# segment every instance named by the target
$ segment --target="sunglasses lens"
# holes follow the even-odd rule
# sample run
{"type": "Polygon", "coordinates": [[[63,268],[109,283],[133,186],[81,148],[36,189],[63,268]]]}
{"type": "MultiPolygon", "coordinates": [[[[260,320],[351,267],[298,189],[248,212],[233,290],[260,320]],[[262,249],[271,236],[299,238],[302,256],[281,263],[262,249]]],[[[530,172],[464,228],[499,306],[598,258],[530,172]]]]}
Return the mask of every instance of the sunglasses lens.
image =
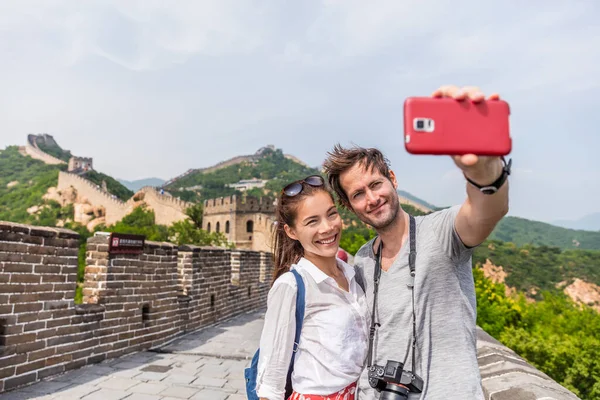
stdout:
{"type": "Polygon", "coordinates": [[[302,184],[297,182],[295,182],[285,187],[283,191],[285,195],[292,197],[295,196],[301,192],[302,188],[302,184]]]}
{"type": "Polygon", "coordinates": [[[310,176],[305,179],[305,182],[312,186],[322,186],[324,185],[324,181],[322,177],[321,176],[313,175],[315,176],[310,176]]]}

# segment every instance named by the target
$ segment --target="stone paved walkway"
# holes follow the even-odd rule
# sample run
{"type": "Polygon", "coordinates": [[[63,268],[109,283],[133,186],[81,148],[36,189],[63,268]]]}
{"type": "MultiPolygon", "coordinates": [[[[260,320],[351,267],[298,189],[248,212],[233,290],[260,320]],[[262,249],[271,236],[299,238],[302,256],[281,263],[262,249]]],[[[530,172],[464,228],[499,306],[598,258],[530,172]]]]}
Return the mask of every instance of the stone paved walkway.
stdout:
{"type": "Polygon", "coordinates": [[[178,400],[182,399],[199,400],[246,400],[244,385],[243,371],[247,366],[258,345],[263,323],[264,311],[242,315],[230,320],[185,336],[162,348],[160,352],[145,352],[133,354],[69,372],[14,391],[0,394],[0,400],[51,399],[69,400],[73,399],[96,400],[178,400]]]}

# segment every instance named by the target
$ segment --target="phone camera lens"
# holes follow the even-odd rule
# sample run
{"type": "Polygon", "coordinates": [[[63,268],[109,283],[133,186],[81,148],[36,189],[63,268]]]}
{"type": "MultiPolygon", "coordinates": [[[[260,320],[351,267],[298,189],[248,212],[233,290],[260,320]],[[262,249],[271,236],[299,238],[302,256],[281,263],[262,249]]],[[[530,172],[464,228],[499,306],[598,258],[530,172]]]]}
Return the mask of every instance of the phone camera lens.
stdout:
{"type": "Polygon", "coordinates": [[[421,119],[420,119],[416,121],[416,129],[421,130],[425,128],[425,121],[421,119]]]}

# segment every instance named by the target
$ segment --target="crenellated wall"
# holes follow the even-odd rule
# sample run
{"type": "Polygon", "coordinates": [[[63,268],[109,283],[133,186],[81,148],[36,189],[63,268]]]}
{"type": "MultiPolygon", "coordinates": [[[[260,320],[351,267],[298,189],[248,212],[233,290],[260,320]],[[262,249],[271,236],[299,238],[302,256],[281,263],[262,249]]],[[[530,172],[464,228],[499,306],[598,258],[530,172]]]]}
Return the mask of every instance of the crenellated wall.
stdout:
{"type": "Polygon", "coordinates": [[[242,196],[233,195],[229,196],[210,199],[204,201],[204,215],[210,215],[228,213],[232,212],[243,213],[255,213],[259,212],[266,213],[274,213],[275,211],[274,199],[269,197],[262,197],[258,198],[253,196],[242,196]]]}
{"type": "Polygon", "coordinates": [[[155,222],[158,224],[167,225],[171,225],[175,222],[188,218],[185,212],[187,208],[193,205],[193,203],[186,202],[175,197],[162,194],[160,194],[154,187],[146,186],[141,188],[138,192],[144,193],[143,200],[149,207],[155,211],[155,222]]]}
{"type": "MultiPolygon", "coordinates": [[[[0,221],[0,393],[50,376],[129,353],[162,346],[179,335],[265,306],[272,272],[272,262],[269,254],[251,251],[189,246],[177,247],[168,243],[147,242],[141,255],[112,255],[108,253],[109,235],[100,233],[89,239],[84,288],[84,304],[74,305],[77,270],[78,234],[64,229],[36,227],[0,221]]],[[[486,400],[520,400],[539,399],[571,400],[577,397],[478,328],[477,335],[478,361],[486,400]]]]}
{"type": "Polygon", "coordinates": [[[125,216],[133,210],[133,205],[126,203],[97,187],[97,185],[86,179],[78,175],[67,172],[60,171],[59,174],[57,189],[63,191],[72,187],[76,189],[78,196],[86,198],[90,204],[97,206],[103,206],[105,209],[105,219],[107,225],[111,225],[119,221],[125,216]]]}
{"type": "Polygon", "coordinates": [[[25,148],[25,152],[30,156],[35,159],[40,160],[47,164],[54,165],[63,164],[67,164],[66,162],[50,155],[46,153],[39,149],[35,140],[37,135],[29,134],[27,140],[25,148]]]}
{"type": "Polygon", "coordinates": [[[108,235],[100,234],[89,239],[84,287],[84,304],[74,305],[77,270],[78,234],[69,230],[36,227],[4,222],[0,222],[0,393],[69,370],[133,352],[160,346],[181,334],[231,317],[237,314],[265,307],[269,284],[267,278],[272,272],[271,259],[263,253],[215,248],[188,246],[179,247],[166,243],[147,242],[141,255],[112,255],[108,253],[108,235]]]}
{"type": "Polygon", "coordinates": [[[275,218],[274,214],[274,199],[267,197],[258,198],[251,196],[230,196],[205,200],[203,214],[203,229],[213,232],[219,231],[224,234],[229,241],[235,244],[237,248],[268,252],[272,251],[272,237],[275,218]]]}
{"type": "Polygon", "coordinates": [[[155,212],[155,223],[165,225],[171,225],[175,222],[188,218],[185,212],[186,208],[192,205],[192,204],[170,196],[160,194],[157,190],[151,187],[143,187],[132,198],[125,202],[104,191],[92,182],[76,174],[60,171],[58,181],[57,190],[63,191],[73,187],[80,198],[85,198],[91,205],[104,207],[105,211],[105,221],[106,225],[111,225],[119,221],[128,214],[143,200],[145,204],[155,212]]]}

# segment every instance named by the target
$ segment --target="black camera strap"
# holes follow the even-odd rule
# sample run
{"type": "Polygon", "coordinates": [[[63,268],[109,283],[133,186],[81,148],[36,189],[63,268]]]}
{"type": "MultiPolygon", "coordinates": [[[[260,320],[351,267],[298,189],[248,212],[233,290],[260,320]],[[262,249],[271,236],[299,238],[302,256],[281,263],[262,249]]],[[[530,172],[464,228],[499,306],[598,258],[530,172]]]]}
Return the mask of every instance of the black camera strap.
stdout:
{"type": "MultiPolygon", "coordinates": [[[[410,247],[409,257],[410,281],[407,285],[412,291],[412,318],[413,322],[412,341],[412,369],[415,370],[415,364],[416,358],[415,354],[416,346],[416,319],[414,295],[414,285],[416,258],[416,224],[414,216],[409,215],[410,223],[409,233],[410,247]]],[[[377,304],[379,283],[381,276],[381,256],[383,247],[383,243],[380,238],[380,243],[375,254],[374,285],[373,310],[371,318],[371,324],[369,334],[369,344],[367,358],[367,366],[371,367],[373,360],[373,345],[376,328],[381,325],[375,321],[375,315],[377,308],[377,304]]],[[[411,344],[410,338],[409,340],[406,353],[404,359],[403,364],[405,364],[411,344]]]]}

